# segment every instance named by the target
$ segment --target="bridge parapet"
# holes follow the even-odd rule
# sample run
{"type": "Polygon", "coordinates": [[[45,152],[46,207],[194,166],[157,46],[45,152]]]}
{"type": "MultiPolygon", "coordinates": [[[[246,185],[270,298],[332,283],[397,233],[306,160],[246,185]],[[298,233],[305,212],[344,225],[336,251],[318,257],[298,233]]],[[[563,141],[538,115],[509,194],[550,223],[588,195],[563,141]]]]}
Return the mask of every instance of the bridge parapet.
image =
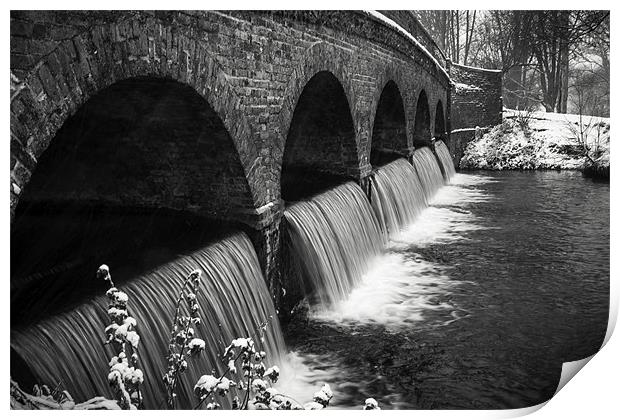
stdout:
{"type": "Polygon", "coordinates": [[[406,30],[422,44],[433,56],[440,64],[442,67],[446,68],[447,59],[444,53],[418,19],[414,12],[409,10],[382,10],[379,12],[394,21],[406,30]]]}

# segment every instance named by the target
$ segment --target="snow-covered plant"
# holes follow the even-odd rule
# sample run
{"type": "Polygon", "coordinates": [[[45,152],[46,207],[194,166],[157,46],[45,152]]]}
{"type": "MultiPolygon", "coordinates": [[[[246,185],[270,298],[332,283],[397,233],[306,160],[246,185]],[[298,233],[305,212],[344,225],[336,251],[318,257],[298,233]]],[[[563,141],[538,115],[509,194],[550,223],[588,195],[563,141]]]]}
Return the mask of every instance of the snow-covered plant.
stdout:
{"type": "MultiPolygon", "coordinates": [[[[195,408],[220,409],[221,405],[218,399],[225,397],[234,389],[236,394],[232,402],[232,409],[246,409],[251,408],[278,410],[313,410],[326,408],[334,395],[329,385],[325,384],[315,393],[311,402],[303,404],[277,390],[273,385],[279,380],[280,370],[276,365],[267,367],[265,363],[267,356],[266,352],[258,349],[253,337],[241,337],[233,340],[224,350],[222,359],[227,369],[219,376],[208,374],[200,377],[193,388],[199,401],[195,408]]],[[[116,355],[110,361],[108,378],[116,399],[115,403],[122,409],[136,409],[141,406],[142,398],[140,387],[144,380],[143,373],[138,367],[137,347],[141,339],[136,330],[137,321],[127,312],[128,295],[114,287],[108,266],[102,264],[96,275],[111,285],[106,294],[109,300],[108,312],[111,322],[106,328],[107,344],[114,346],[116,355]]],[[[194,328],[201,323],[197,298],[202,272],[196,269],[188,275],[177,297],[174,319],[171,328],[167,359],[168,366],[163,378],[167,392],[167,409],[174,409],[179,375],[187,370],[189,359],[205,350],[205,341],[194,336],[194,328]]],[[[364,409],[379,409],[377,402],[371,398],[365,401],[364,409]]],[[[269,322],[259,324],[260,342],[264,342],[264,335],[269,322]]],[[[101,408],[111,408],[114,402],[110,402],[101,408]]]]}
{"type": "Polygon", "coordinates": [[[304,405],[304,409],[322,409],[328,406],[329,403],[333,396],[333,392],[328,384],[324,384],[322,388],[317,392],[313,395],[313,401],[304,405]]]}
{"type": "Polygon", "coordinates": [[[590,116],[585,116],[580,113],[578,113],[578,122],[566,121],[566,126],[573,136],[575,142],[584,157],[591,163],[595,163],[596,159],[599,158],[603,151],[601,145],[602,135],[607,125],[599,118],[590,116]]]}
{"type": "Polygon", "coordinates": [[[127,307],[128,295],[114,287],[108,266],[104,264],[100,266],[97,272],[97,277],[109,283],[110,287],[105,294],[109,298],[108,313],[111,323],[104,329],[107,339],[106,343],[112,346],[115,354],[109,362],[108,380],[119,406],[123,409],[136,409],[141,406],[143,400],[140,387],[144,380],[143,374],[138,365],[138,359],[137,348],[141,339],[136,330],[136,320],[129,315],[127,307]]]}
{"type": "MultiPolygon", "coordinates": [[[[263,361],[267,354],[263,351],[257,351],[253,338],[237,338],[224,350],[223,361],[227,367],[223,374],[217,378],[212,375],[203,375],[194,386],[194,391],[199,400],[198,408],[206,402],[206,409],[217,409],[222,407],[215,398],[225,396],[235,386],[240,392],[242,399],[237,395],[233,400],[232,409],[247,409],[251,391],[257,394],[265,391],[269,385],[262,378],[268,374],[263,361]],[[234,381],[225,376],[237,374],[237,364],[238,360],[241,365],[240,381],[234,381]]],[[[276,382],[279,371],[278,366],[274,366],[269,369],[269,374],[276,382]]]]}
{"type": "Polygon", "coordinates": [[[60,391],[60,382],[53,391],[47,385],[39,386],[35,384],[31,395],[23,391],[15,381],[11,378],[10,395],[10,403],[11,409],[42,409],[47,410],[51,409],[70,410],[118,410],[121,408],[116,400],[110,400],[103,397],[95,397],[81,403],[76,404],[69,392],[65,390],[60,391]]]}
{"type": "Polygon", "coordinates": [[[367,398],[364,405],[363,410],[381,410],[381,408],[379,406],[377,401],[373,398],[367,398]]]}
{"type": "Polygon", "coordinates": [[[176,389],[179,379],[179,374],[183,373],[188,368],[188,359],[201,353],[205,347],[205,342],[201,339],[194,336],[194,327],[200,325],[199,304],[197,300],[197,295],[202,274],[200,270],[194,270],[187,277],[180,291],[176,302],[175,315],[171,328],[167,359],[167,370],[163,377],[167,393],[167,409],[175,409],[176,389]]]}
{"type": "MultiPolygon", "coordinates": [[[[232,402],[232,409],[249,409],[250,403],[254,409],[289,410],[318,409],[326,408],[334,394],[327,383],[314,395],[313,401],[303,405],[291,397],[279,392],[273,385],[279,380],[280,370],[276,365],[269,367],[265,365],[267,354],[257,348],[252,337],[234,339],[229,346],[224,349],[223,361],[227,367],[219,378],[212,375],[203,375],[194,386],[194,391],[200,402],[195,408],[199,408],[206,402],[206,409],[218,409],[222,407],[217,398],[226,396],[232,388],[236,388],[237,393],[232,402]],[[238,375],[236,380],[231,379],[234,375],[238,375]],[[239,364],[242,370],[236,369],[239,364]]],[[[258,327],[261,334],[260,341],[264,341],[263,335],[269,323],[265,322],[258,327]]]]}
{"type": "Polygon", "coordinates": [[[522,110],[518,111],[515,115],[516,121],[519,126],[524,132],[528,133],[531,128],[531,122],[533,118],[536,109],[536,105],[532,104],[527,106],[522,110]]]}

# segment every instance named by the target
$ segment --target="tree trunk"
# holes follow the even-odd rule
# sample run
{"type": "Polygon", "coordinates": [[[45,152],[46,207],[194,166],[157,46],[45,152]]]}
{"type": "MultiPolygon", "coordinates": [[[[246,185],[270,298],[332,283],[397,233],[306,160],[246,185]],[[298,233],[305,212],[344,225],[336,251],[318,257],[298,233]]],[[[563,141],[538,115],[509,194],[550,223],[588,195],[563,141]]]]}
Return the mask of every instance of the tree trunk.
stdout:
{"type": "Polygon", "coordinates": [[[560,46],[559,51],[560,61],[559,65],[561,74],[560,79],[560,87],[558,109],[559,113],[567,114],[568,92],[569,88],[568,84],[569,80],[569,43],[567,30],[569,23],[569,12],[563,11],[560,15],[561,28],[563,28],[560,32],[560,46]]]}
{"type": "Polygon", "coordinates": [[[565,43],[565,50],[562,54],[561,71],[562,72],[561,79],[561,87],[559,105],[559,112],[565,114],[567,113],[568,94],[569,86],[569,68],[568,49],[568,45],[569,44],[565,43]]]}

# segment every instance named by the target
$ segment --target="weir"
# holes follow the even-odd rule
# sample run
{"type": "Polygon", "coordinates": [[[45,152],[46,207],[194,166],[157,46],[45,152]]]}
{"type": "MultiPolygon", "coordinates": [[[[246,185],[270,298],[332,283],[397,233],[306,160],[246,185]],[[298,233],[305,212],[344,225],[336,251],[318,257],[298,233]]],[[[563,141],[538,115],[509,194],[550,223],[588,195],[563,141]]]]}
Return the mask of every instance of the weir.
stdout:
{"type": "Polygon", "coordinates": [[[412,159],[412,163],[420,179],[425,195],[426,200],[429,201],[443,184],[443,178],[439,164],[432,151],[427,147],[422,147],[413,151],[412,159]]]}
{"type": "MultiPolygon", "coordinates": [[[[251,336],[267,352],[269,364],[279,364],[279,356],[284,354],[285,345],[275,308],[266,286],[254,249],[248,237],[243,233],[236,233],[220,241],[172,261],[132,280],[119,288],[129,296],[128,311],[137,321],[137,329],[141,339],[138,349],[139,363],[145,378],[143,391],[145,409],[165,408],[165,389],[161,377],[166,369],[167,346],[177,297],[187,275],[196,268],[203,272],[198,298],[202,323],[196,329],[196,336],[206,341],[205,352],[189,361],[188,370],[182,374],[178,391],[178,407],[191,408],[197,403],[192,389],[197,379],[203,374],[222,373],[226,368],[219,359],[223,350],[234,338],[251,336]],[[268,320],[264,343],[259,341],[258,325],[268,320]]],[[[11,333],[11,347],[26,361],[39,383],[54,386],[60,382],[63,389],[68,389],[77,401],[83,401],[98,395],[111,395],[107,381],[108,363],[113,354],[111,349],[103,344],[105,340],[104,327],[110,323],[107,314],[107,299],[103,295],[73,309],[11,333]]]]}
{"type": "Polygon", "coordinates": [[[335,302],[344,299],[361,279],[362,275],[367,271],[371,259],[380,253],[383,247],[385,240],[369,202],[360,187],[353,182],[349,182],[305,201],[298,202],[286,209],[284,215],[295,264],[300,270],[296,274],[302,284],[304,295],[313,297],[317,304],[326,307],[335,302]]]}
{"type": "Polygon", "coordinates": [[[456,172],[454,167],[453,160],[451,156],[447,146],[443,141],[439,140],[440,141],[435,142],[435,150],[445,178],[448,183],[453,176],[454,176],[456,172]]]}
{"type": "Polygon", "coordinates": [[[358,184],[348,183],[334,188],[305,201],[298,202],[286,209],[284,216],[287,226],[287,244],[292,248],[293,268],[285,271],[289,285],[293,286],[296,280],[300,282],[303,289],[301,296],[306,296],[321,309],[328,309],[336,303],[345,300],[368,270],[374,257],[378,256],[385,248],[387,239],[412,223],[444,182],[437,159],[429,148],[421,148],[414,153],[414,167],[404,159],[399,159],[377,169],[373,178],[369,203],[358,184]]]}
{"type": "Polygon", "coordinates": [[[404,159],[399,159],[376,170],[373,180],[373,186],[371,190],[371,203],[382,229],[388,236],[396,233],[414,221],[423,208],[427,207],[427,200],[422,183],[414,167],[404,159]]]}

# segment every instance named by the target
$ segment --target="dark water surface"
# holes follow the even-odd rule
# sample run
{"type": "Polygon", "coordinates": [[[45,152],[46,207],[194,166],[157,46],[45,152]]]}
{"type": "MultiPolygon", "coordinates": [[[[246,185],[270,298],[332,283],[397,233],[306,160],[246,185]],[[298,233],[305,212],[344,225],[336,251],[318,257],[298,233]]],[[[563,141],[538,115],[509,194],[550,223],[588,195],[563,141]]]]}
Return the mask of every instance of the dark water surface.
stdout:
{"type": "Polygon", "coordinates": [[[395,274],[389,279],[374,275],[367,279],[367,297],[356,296],[346,305],[330,314],[313,315],[308,322],[301,319],[288,326],[288,341],[307,367],[314,371],[309,381],[330,383],[335,391],[334,406],[344,408],[358,406],[369,396],[376,398],[384,408],[516,408],[534,405],[549,399],[557,387],[563,362],[584,358],[599,350],[606,332],[609,302],[609,184],[591,182],[576,172],[477,172],[457,175],[445,198],[437,200],[411,229],[443,229],[442,235],[429,232],[430,240],[420,239],[410,232],[408,239],[398,239],[389,254],[390,262],[379,261],[377,271],[399,272],[397,267],[407,267],[409,279],[395,274]],[[378,296],[391,288],[394,292],[385,299],[378,296]],[[414,300],[413,294],[424,295],[423,301],[414,300]]]}

